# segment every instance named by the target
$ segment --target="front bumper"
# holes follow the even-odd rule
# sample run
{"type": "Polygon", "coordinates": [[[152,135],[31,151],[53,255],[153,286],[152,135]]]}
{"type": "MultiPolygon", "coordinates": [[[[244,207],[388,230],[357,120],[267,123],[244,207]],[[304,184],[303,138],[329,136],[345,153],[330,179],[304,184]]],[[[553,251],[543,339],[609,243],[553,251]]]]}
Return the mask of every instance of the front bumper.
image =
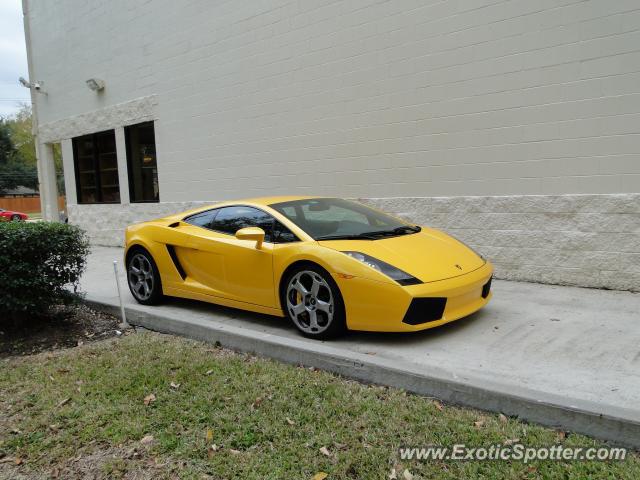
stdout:
{"type": "Polygon", "coordinates": [[[357,277],[348,279],[334,277],[339,286],[344,299],[347,319],[347,327],[352,330],[379,331],[390,332],[417,331],[435,327],[467,316],[482,308],[491,298],[490,283],[493,271],[492,265],[488,262],[477,270],[449,279],[404,287],[393,283],[379,282],[357,277]]]}

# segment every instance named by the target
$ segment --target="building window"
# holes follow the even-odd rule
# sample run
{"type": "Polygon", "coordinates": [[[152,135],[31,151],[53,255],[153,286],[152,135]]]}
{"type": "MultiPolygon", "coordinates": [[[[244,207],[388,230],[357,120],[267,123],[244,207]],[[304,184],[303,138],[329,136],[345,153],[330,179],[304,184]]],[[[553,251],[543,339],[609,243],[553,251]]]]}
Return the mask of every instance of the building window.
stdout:
{"type": "Polygon", "coordinates": [[[113,130],[78,137],[73,139],[74,158],[78,203],[82,204],[103,203],[120,203],[120,197],[115,135],[113,130]]]}
{"type": "Polygon", "coordinates": [[[159,202],[159,196],[155,139],[153,122],[144,123],[125,127],[125,133],[127,152],[130,199],[131,203],[142,202],[159,202]]]}

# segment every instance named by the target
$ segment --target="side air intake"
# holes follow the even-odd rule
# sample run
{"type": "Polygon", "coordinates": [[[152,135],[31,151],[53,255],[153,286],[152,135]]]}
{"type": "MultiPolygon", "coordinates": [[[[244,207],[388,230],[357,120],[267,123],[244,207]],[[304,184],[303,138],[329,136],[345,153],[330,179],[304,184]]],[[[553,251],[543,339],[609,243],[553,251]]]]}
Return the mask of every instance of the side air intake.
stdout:
{"type": "Polygon", "coordinates": [[[171,245],[166,245],[166,247],[175,267],[183,281],[186,277],[186,273],[183,268],[179,260],[175,251],[175,248],[171,245]]]}

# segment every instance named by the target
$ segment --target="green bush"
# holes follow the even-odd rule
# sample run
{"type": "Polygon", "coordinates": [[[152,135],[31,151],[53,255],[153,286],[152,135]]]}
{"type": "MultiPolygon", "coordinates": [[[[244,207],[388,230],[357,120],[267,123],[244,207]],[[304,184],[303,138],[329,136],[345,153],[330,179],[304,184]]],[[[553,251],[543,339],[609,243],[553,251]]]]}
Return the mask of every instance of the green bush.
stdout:
{"type": "Polygon", "coordinates": [[[72,303],[77,297],[78,283],[86,265],[86,258],[89,252],[89,243],[85,232],[77,227],[61,223],[39,222],[35,223],[15,222],[0,222],[0,318],[13,318],[27,314],[42,314],[47,312],[51,306],[72,303]]]}

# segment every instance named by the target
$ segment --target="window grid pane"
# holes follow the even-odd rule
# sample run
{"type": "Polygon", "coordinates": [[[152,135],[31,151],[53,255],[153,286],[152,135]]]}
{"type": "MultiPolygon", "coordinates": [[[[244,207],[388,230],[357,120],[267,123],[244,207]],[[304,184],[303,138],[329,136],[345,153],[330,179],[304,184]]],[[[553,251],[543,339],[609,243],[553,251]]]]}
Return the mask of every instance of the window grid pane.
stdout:
{"type": "Polygon", "coordinates": [[[159,202],[159,192],[154,125],[152,121],[144,123],[125,127],[125,137],[126,141],[130,197],[131,203],[148,202],[159,202]]]}
{"type": "Polygon", "coordinates": [[[118,172],[114,130],[73,138],[73,144],[75,171],[76,177],[78,202],[82,204],[101,203],[120,203],[120,197],[118,172]]]}

